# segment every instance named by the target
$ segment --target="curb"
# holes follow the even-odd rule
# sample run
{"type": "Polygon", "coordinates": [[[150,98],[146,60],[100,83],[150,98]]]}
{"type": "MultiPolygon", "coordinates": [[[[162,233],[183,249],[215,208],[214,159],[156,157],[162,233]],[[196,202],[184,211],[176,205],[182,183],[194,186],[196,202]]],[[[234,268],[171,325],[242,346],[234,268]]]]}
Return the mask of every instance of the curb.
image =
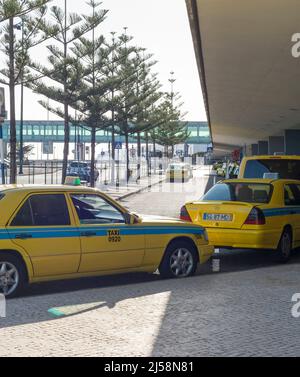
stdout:
{"type": "Polygon", "coordinates": [[[141,188],[136,191],[125,194],[121,196],[114,198],[117,200],[121,200],[125,199],[134,195],[136,195],[150,188],[160,184],[164,182],[165,180],[166,179],[162,179],[157,182],[141,188]]]}

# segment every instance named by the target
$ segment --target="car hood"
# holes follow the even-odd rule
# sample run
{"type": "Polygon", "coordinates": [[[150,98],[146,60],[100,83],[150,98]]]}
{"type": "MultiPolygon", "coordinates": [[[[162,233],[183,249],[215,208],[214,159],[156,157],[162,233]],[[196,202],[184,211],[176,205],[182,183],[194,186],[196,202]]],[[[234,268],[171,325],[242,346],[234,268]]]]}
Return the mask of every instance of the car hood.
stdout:
{"type": "Polygon", "coordinates": [[[192,228],[197,227],[202,228],[201,226],[180,220],[180,219],[169,217],[160,216],[152,215],[148,215],[136,214],[138,215],[140,219],[142,224],[144,225],[148,224],[149,225],[159,225],[163,227],[164,226],[179,226],[192,228]]]}

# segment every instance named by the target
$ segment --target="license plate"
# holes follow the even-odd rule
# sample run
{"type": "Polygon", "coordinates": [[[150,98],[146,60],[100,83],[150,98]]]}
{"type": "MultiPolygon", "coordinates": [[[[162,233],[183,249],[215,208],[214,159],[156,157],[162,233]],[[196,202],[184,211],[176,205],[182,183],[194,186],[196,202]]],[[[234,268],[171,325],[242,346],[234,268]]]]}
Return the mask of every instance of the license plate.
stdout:
{"type": "Polygon", "coordinates": [[[203,220],[206,221],[221,221],[228,222],[232,221],[233,217],[232,214],[217,214],[205,213],[203,216],[203,220]]]}

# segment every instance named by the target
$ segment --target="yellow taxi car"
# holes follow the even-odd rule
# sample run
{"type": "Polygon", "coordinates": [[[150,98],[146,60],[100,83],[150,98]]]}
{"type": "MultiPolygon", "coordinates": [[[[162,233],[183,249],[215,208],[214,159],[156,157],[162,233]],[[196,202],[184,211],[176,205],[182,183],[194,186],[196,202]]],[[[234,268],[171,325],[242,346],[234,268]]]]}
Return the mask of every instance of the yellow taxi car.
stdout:
{"type": "Polygon", "coordinates": [[[198,263],[204,263],[209,259],[214,250],[208,243],[206,231],[201,227],[175,219],[141,216],[130,213],[118,203],[97,190],[80,186],[16,186],[0,186],[0,293],[10,297],[17,295],[27,283],[32,283],[52,280],[76,278],[80,277],[140,271],[152,273],[158,269],[163,277],[174,278],[188,277],[194,274],[198,263]]]}
{"type": "Polygon", "coordinates": [[[277,174],[279,179],[300,179],[300,156],[282,155],[277,155],[273,156],[269,155],[262,156],[258,156],[246,157],[242,160],[239,172],[238,178],[249,179],[262,178],[267,178],[269,174],[277,174]]]}
{"type": "Polygon", "coordinates": [[[221,248],[264,249],[277,250],[280,261],[285,262],[290,258],[291,250],[300,246],[300,181],[295,180],[249,179],[224,180],[215,185],[201,200],[188,203],[181,209],[181,219],[187,221],[204,226],[207,230],[210,243],[216,247],[221,248]]]}
{"type": "Polygon", "coordinates": [[[193,179],[193,171],[191,165],[186,163],[173,163],[168,166],[166,173],[166,180],[172,182],[176,181],[180,181],[184,182],[189,181],[192,177],[193,179]]]}

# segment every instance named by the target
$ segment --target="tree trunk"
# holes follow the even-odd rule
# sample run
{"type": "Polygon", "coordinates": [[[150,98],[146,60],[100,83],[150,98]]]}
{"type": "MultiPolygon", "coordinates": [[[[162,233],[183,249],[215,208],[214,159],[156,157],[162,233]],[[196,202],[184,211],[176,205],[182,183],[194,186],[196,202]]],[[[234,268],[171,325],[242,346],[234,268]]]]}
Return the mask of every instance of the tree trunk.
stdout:
{"type": "Polygon", "coordinates": [[[16,146],[17,142],[16,133],[16,127],[15,104],[15,74],[14,70],[15,66],[14,47],[14,29],[13,31],[14,23],[14,18],[10,18],[9,21],[9,78],[10,100],[10,183],[15,185],[17,178],[16,153],[16,146]]]}
{"type": "MultiPolygon", "coordinates": [[[[112,161],[111,166],[111,180],[113,184],[115,181],[115,128],[113,124],[112,131],[112,144],[111,148],[112,153],[111,157],[112,161]]],[[[114,114],[113,117],[114,119],[114,114]]]]}
{"type": "Polygon", "coordinates": [[[93,127],[91,129],[91,166],[90,183],[91,187],[95,187],[95,157],[96,139],[96,129],[97,128],[93,127]]]}
{"type": "Polygon", "coordinates": [[[65,103],[64,108],[64,144],[63,161],[62,180],[62,184],[66,183],[65,182],[67,171],[68,164],[69,148],[70,131],[69,126],[69,108],[67,103],[65,103]]]}
{"type": "MultiPolygon", "coordinates": [[[[62,184],[66,183],[65,182],[67,171],[68,164],[69,146],[70,137],[69,122],[69,108],[67,100],[65,99],[64,106],[64,146],[63,159],[62,180],[62,184]]],[[[64,13],[65,11],[64,19],[65,17],[64,40],[64,92],[65,98],[67,98],[68,93],[67,92],[67,61],[66,63],[67,55],[67,50],[68,46],[67,39],[67,0],[65,0],[65,8],[64,13]]]]}
{"type": "Polygon", "coordinates": [[[156,153],[156,141],[157,140],[153,139],[153,148],[154,164],[154,174],[156,174],[156,168],[157,168],[156,164],[157,160],[156,153]]]}
{"type": "Polygon", "coordinates": [[[146,155],[147,171],[147,175],[150,176],[151,174],[150,164],[149,151],[149,143],[148,132],[145,133],[146,143],[146,155]]]}
{"type": "Polygon", "coordinates": [[[127,184],[129,181],[130,177],[129,160],[129,136],[127,131],[125,135],[126,151],[126,174],[127,184]]]}
{"type": "Polygon", "coordinates": [[[141,136],[139,131],[137,134],[137,155],[138,159],[137,170],[137,180],[138,182],[141,178],[141,136]]]}

